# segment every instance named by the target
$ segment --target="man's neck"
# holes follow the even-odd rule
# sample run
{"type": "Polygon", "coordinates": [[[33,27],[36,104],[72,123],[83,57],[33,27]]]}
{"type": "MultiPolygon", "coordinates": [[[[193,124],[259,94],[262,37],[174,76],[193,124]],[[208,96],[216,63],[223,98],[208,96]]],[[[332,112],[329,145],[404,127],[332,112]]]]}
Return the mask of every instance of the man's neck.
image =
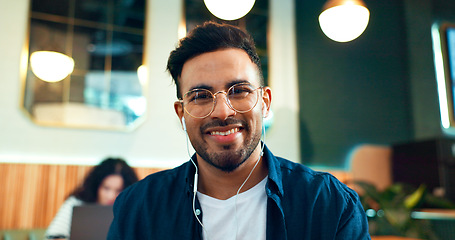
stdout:
{"type": "Polygon", "coordinates": [[[244,192],[253,187],[266,177],[268,173],[267,163],[260,158],[260,147],[254,151],[249,158],[232,172],[225,172],[209,164],[198,157],[199,178],[198,191],[209,196],[219,199],[224,200],[236,195],[238,190],[247,178],[251,171],[253,170],[250,177],[246,183],[245,183],[240,192],[244,192]],[[258,160],[259,162],[256,167],[254,167],[258,160]]]}

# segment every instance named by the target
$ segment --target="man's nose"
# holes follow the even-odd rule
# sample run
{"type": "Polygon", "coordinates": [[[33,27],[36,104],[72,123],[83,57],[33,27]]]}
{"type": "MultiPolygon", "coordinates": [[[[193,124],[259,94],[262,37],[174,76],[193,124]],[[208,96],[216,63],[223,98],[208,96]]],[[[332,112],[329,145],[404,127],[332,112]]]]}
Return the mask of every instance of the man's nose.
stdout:
{"type": "Polygon", "coordinates": [[[217,92],[215,95],[215,100],[214,107],[213,111],[211,115],[212,118],[218,118],[223,120],[227,118],[236,114],[235,110],[232,109],[229,105],[226,93],[222,92],[217,92]]]}

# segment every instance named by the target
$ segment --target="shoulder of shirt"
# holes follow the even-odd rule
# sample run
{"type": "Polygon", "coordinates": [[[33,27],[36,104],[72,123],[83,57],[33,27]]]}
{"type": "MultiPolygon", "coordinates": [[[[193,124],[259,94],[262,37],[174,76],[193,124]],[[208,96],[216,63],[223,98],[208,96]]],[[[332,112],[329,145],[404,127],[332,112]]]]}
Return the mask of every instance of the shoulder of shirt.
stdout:
{"type": "Polygon", "coordinates": [[[358,196],[356,192],[348,187],[331,174],[327,172],[319,171],[314,170],[302,164],[293,162],[289,160],[279,157],[275,157],[277,161],[274,163],[278,165],[281,172],[283,181],[290,181],[294,186],[298,186],[300,184],[306,186],[312,186],[313,188],[320,189],[322,188],[341,194],[346,200],[351,201],[358,198],[358,196]]]}

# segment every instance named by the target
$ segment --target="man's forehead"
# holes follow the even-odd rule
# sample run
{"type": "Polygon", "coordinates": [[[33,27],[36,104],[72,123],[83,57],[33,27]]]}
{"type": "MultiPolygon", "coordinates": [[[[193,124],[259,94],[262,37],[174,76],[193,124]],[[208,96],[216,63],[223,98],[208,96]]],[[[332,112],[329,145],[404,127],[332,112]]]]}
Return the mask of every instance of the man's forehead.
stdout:
{"type": "Polygon", "coordinates": [[[179,81],[182,91],[186,91],[199,85],[204,85],[209,87],[218,88],[225,87],[240,82],[248,82],[253,85],[259,85],[259,71],[256,65],[251,60],[246,52],[240,49],[225,49],[217,51],[205,53],[190,59],[183,65],[182,72],[179,81]]]}

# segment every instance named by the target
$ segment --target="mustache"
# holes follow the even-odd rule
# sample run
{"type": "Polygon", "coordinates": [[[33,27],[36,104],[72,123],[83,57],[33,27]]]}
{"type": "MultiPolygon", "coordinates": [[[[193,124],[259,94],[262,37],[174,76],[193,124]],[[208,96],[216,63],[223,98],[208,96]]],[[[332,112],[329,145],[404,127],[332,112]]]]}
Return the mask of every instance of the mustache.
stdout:
{"type": "Polygon", "coordinates": [[[201,126],[201,132],[205,132],[208,128],[217,127],[222,127],[230,125],[236,125],[240,124],[242,127],[247,128],[247,126],[248,126],[246,122],[242,120],[232,118],[228,118],[225,120],[217,119],[213,119],[213,120],[201,126]]]}

